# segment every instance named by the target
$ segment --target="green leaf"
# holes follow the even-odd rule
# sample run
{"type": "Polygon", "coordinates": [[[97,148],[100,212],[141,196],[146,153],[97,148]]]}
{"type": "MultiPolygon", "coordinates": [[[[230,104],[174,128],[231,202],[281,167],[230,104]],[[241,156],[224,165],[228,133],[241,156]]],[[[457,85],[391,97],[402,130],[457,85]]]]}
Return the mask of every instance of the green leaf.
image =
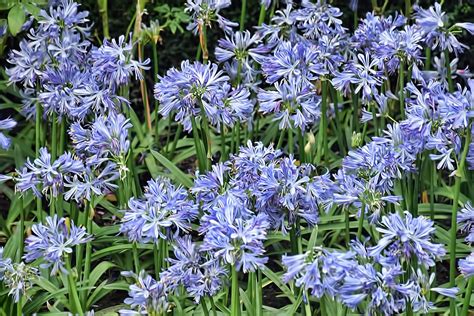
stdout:
{"type": "Polygon", "coordinates": [[[0,0],[0,10],[7,10],[14,6],[14,5],[18,3],[18,0],[0,0]]]}
{"type": "Polygon", "coordinates": [[[152,150],[151,149],[151,153],[155,158],[157,160],[166,168],[170,171],[172,176],[174,180],[178,182],[184,186],[188,188],[192,188],[193,184],[192,180],[174,164],[165,157],[156,151],[152,150]]]}
{"type": "Polygon", "coordinates": [[[26,16],[23,8],[21,4],[17,4],[9,11],[8,18],[9,29],[11,34],[14,35],[18,34],[21,30],[22,25],[25,23],[26,16]]]}

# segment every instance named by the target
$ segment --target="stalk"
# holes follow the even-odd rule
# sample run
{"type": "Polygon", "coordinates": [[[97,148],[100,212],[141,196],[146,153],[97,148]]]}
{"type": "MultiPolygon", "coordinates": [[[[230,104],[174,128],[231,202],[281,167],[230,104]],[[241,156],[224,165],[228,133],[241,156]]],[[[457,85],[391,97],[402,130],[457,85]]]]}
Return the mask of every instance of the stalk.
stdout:
{"type": "Polygon", "coordinates": [[[409,0],[405,0],[405,15],[408,19],[410,17],[411,13],[411,7],[412,9],[411,1],[409,0]]]}
{"type": "Polygon", "coordinates": [[[107,6],[108,0],[98,0],[97,2],[98,4],[100,16],[101,16],[103,33],[105,38],[110,38],[109,30],[108,15],[108,10],[107,6]]]}
{"type": "Polygon", "coordinates": [[[156,279],[159,279],[159,274],[161,270],[161,265],[159,253],[157,242],[154,242],[153,247],[153,254],[155,273],[156,279]]]}
{"type": "Polygon", "coordinates": [[[206,302],[205,301],[205,297],[202,297],[200,303],[201,301],[202,308],[204,315],[205,316],[209,316],[209,314],[206,302]]]}
{"type": "Polygon", "coordinates": [[[137,242],[135,240],[132,244],[132,252],[134,264],[135,272],[138,274],[140,271],[140,266],[138,252],[137,242]]]}
{"type": "Polygon", "coordinates": [[[266,15],[266,9],[264,5],[261,5],[260,10],[258,24],[258,26],[261,26],[263,23],[265,19],[266,15]]]}
{"type": "Polygon", "coordinates": [[[294,152],[294,148],[293,135],[293,131],[290,127],[288,130],[288,150],[289,154],[293,154],[294,152]]]}
{"type": "MultiPolygon", "coordinates": [[[[449,284],[451,288],[455,286],[456,270],[456,260],[457,242],[456,238],[457,232],[457,219],[458,205],[461,186],[461,183],[464,177],[464,168],[469,147],[471,140],[471,134],[469,126],[467,129],[467,134],[461,158],[455,177],[454,192],[452,208],[451,226],[450,237],[449,249],[450,253],[450,280],[449,284]]],[[[455,315],[456,311],[456,301],[453,297],[450,300],[450,311],[451,315],[455,315]]]]}
{"type": "Polygon", "coordinates": [[[404,87],[405,65],[405,61],[403,59],[400,64],[399,73],[399,92],[400,110],[402,119],[406,118],[405,117],[405,108],[404,110],[405,105],[404,87]]]}
{"type": "Polygon", "coordinates": [[[350,242],[350,226],[349,209],[347,208],[345,208],[345,237],[346,245],[349,246],[350,242]]]}
{"type": "MultiPolygon", "coordinates": [[[[18,200],[18,201],[20,209],[20,222],[19,226],[20,234],[18,249],[19,255],[19,260],[17,261],[21,262],[21,259],[23,255],[24,245],[24,237],[25,227],[24,223],[25,219],[25,212],[23,206],[23,200],[20,196],[18,200]]],[[[20,300],[19,305],[21,302],[20,300]]]]}
{"type": "Polygon", "coordinates": [[[468,282],[467,289],[466,287],[465,297],[464,297],[462,310],[460,315],[463,316],[467,316],[469,312],[470,300],[472,293],[474,285],[474,277],[471,277],[468,282]]]}
{"type": "Polygon", "coordinates": [[[262,291],[263,286],[262,281],[262,274],[260,269],[258,269],[256,273],[255,272],[256,276],[255,289],[255,305],[256,307],[255,312],[255,316],[263,316],[263,312],[262,291]]]}
{"type": "Polygon", "coordinates": [[[302,128],[298,128],[296,132],[297,133],[299,150],[300,161],[303,163],[306,162],[305,152],[304,149],[305,145],[304,140],[304,135],[301,129],[302,128]]]}
{"type": "Polygon", "coordinates": [[[23,316],[23,295],[20,294],[19,299],[16,305],[17,309],[16,310],[16,315],[19,316],[23,316]]]}
{"type": "Polygon", "coordinates": [[[173,140],[171,149],[169,153],[170,160],[173,156],[177,145],[177,143],[181,135],[182,130],[182,126],[183,125],[179,124],[178,125],[177,131],[176,131],[174,140],[173,140]]]}
{"type": "Polygon", "coordinates": [[[221,162],[223,162],[227,160],[226,150],[225,145],[226,147],[226,141],[224,131],[224,124],[221,124],[220,128],[221,146],[221,162]]]}
{"type": "Polygon", "coordinates": [[[358,114],[359,112],[358,99],[359,101],[357,93],[352,92],[352,97],[351,95],[352,101],[352,132],[358,132],[359,130],[359,118],[358,114]]]}
{"type": "MultiPolygon", "coordinates": [[[[92,246],[92,242],[90,241],[86,243],[86,250],[84,270],[83,277],[82,282],[83,280],[83,288],[88,286],[91,264],[92,246]]],[[[93,235],[92,227],[93,227],[92,223],[93,221],[94,211],[93,196],[88,204],[88,208],[85,220],[86,220],[86,229],[89,234],[93,235]]],[[[87,308],[87,301],[89,290],[85,290],[80,293],[82,303],[85,310],[87,308]]]]}
{"type": "Polygon", "coordinates": [[[194,116],[191,116],[192,127],[192,131],[195,145],[196,149],[197,158],[198,158],[199,171],[202,173],[206,172],[207,166],[207,160],[205,157],[203,145],[200,138],[196,122],[194,116]]]}
{"type": "MultiPolygon", "coordinates": [[[[151,43],[152,48],[153,66],[153,80],[157,80],[158,76],[158,61],[157,46],[156,41],[152,39],[151,43]]],[[[155,99],[154,103],[155,107],[155,123],[154,121],[155,127],[155,134],[156,140],[158,143],[159,139],[158,136],[159,132],[158,128],[158,124],[159,112],[158,114],[159,108],[159,104],[157,100],[155,99]]],[[[171,128],[171,124],[170,122],[169,128],[171,128]]],[[[167,142],[168,146],[169,142],[167,142]]],[[[171,118],[170,121],[171,123],[171,118]]]]}
{"type": "MultiPolygon", "coordinates": [[[[41,106],[38,102],[36,105],[35,132],[35,149],[36,157],[39,157],[39,154],[41,146],[42,123],[42,110],[41,106]]],[[[40,197],[36,197],[36,203],[37,215],[40,222],[43,222],[42,205],[42,200],[40,197]]]]}
{"type": "Polygon", "coordinates": [[[316,162],[319,164],[321,161],[321,157],[324,157],[324,162],[327,163],[328,153],[327,154],[328,149],[327,142],[327,81],[323,80],[321,83],[322,94],[321,109],[321,120],[319,126],[318,140],[317,149],[316,162]]]}
{"type": "Polygon", "coordinates": [[[231,316],[240,316],[241,312],[240,304],[239,291],[238,277],[238,273],[235,266],[233,264],[231,267],[231,283],[232,281],[231,288],[231,316]]]}
{"type": "Polygon", "coordinates": [[[52,161],[55,161],[57,157],[57,115],[54,111],[52,117],[52,123],[51,121],[52,126],[51,143],[51,157],[52,161]]]}
{"type": "Polygon", "coordinates": [[[447,78],[449,90],[451,92],[453,92],[454,86],[454,84],[452,78],[452,70],[450,64],[449,50],[447,49],[446,48],[444,52],[445,56],[445,60],[447,73],[447,78]]]}
{"type": "Polygon", "coordinates": [[[74,279],[70,261],[71,259],[68,255],[66,259],[67,278],[69,293],[69,299],[72,305],[71,307],[73,314],[78,315],[82,315],[84,314],[82,309],[77,290],[76,285],[76,283],[74,279]]]}
{"type": "Polygon", "coordinates": [[[58,152],[59,154],[63,154],[65,149],[66,128],[65,118],[61,118],[60,127],[59,143],[58,152]]]}
{"type": "MultiPolygon", "coordinates": [[[[152,130],[151,119],[151,113],[147,89],[146,82],[144,78],[144,74],[143,70],[140,70],[141,73],[143,78],[141,79],[140,80],[140,88],[142,99],[143,104],[145,109],[145,118],[148,131],[149,132],[153,131],[152,130]]],[[[140,42],[138,42],[138,50],[137,48],[139,61],[141,62],[143,58],[143,48],[140,42]]]]}
{"type": "Polygon", "coordinates": [[[210,295],[209,298],[209,300],[211,304],[211,307],[213,316],[217,316],[217,310],[213,299],[210,295]]]}
{"type": "MultiPolygon", "coordinates": [[[[202,124],[202,131],[204,134],[206,140],[207,146],[206,145],[207,155],[206,164],[208,165],[209,160],[212,158],[211,138],[210,133],[209,123],[206,114],[204,107],[201,101],[199,101],[200,108],[201,112],[202,124]]],[[[238,127],[240,127],[240,124],[238,124],[238,127]]],[[[208,166],[206,166],[207,170],[208,166]]]]}
{"type": "Polygon", "coordinates": [[[361,210],[361,214],[360,214],[358,226],[357,237],[359,241],[361,240],[363,227],[365,216],[365,204],[366,203],[362,202],[361,210]]]}
{"type": "Polygon", "coordinates": [[[240,31],[243,31],[245,29],[246,11],[247,4],[247,0],[242,0],[241,8],[240,25],[240,31]]]}
{"type": "Polygon", "coordinates": [[[199,35],[200,45],[202,53],[203,61],[204,64],[207,64],[209,55],[207,45],[207,32],[206,28],[207,27],[200,24],[198,25],[199,35]]]}

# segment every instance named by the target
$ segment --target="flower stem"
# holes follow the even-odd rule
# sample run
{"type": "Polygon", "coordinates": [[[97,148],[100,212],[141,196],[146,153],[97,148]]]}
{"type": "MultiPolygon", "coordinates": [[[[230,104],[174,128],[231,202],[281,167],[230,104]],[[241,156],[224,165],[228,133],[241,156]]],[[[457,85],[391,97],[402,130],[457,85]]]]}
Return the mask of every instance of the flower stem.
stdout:
{"type": "Polygon", "coordinates": [[[322,91],[321,112],[321,118],[319,126],[318,141],[317,147],[316,162],[319,164],[321,161],[321,157],[324,157],[324,162],[327,163],[327,155],[328,157],[327,149],[328,151],[327,142],[327,81],[322,79],[321,86],[322,91]]]}
{"type": "MultiPolygon", "coordinates": [[[[87,287],[88,285],[91,268],[92,245],[92,241],[86,242],[86,251],[84,268],[83,279],[82,278],[83,283],[83,287],[87,287]]],[[[92,197],[88,204],[88,208],[85,215],[86,227],[88,233],[93,235],[93,217],[95,212],[94,210],[93,197],[92,197]]],[[[82,305],[85,310],[87,310],[87,304],[88,294],[89,290],[85,290],[80,293],[82,305]]]]}
{"type": "MultiPolygon", "coordinates": [[[[42,123],[42,109],[41,105],[37,102],[36,107],[35,132],[35,149],[36,157],[39,157],[39,154],[41,146],[42,123]]],[[[36,201],[37,215],[40,222],[44,221],[43,220],[42,207],[42,200],[40,197],[36,197],[36,201]]]]}
{"type": "Polygon", "coordinates": [[[400,110],[402,119],[406,118],[405,117],[405,108],[404,110],[405,105],[404,86],[405,67],[405,63],[403,60],[400,62],[399,75],[399,98],[400,110]]]}
{"type": "Polygon", "coordinates": [[[468,284],[465,292],[465,296],[463,302],[462,310],[460,314],[462,316],[467,316],[469,311],[470,301],[474,285],[474,277],[471,277],[468,282],[468,284]]]}
{"type": "Polygon", "coordinates": [[[101,17],[102,23],[103,34],[105,38],[110,38],[109,30],[108,15],[108,0],[98,0],[97,3],[98,3],[99,11],[101,17]]]}
{"type": "Polygon", "coordinates": [[[258,24],[258,26],[261,26],[263,23],[265,19],[266,15],[266,9],[264,5],[261,5],[260,10],[258,24]]]}
{"type": "MultiPolygon", "coordinates": [[[[454,193],[453,198],[452,210],[451,225],[449,245],[450,263],[450,278],[449,287],[455,287],[456,270],[456,266],[457,238],[456,240],[457,232],[457,219],[458,207],[461,185],[463,179],[465,175],[464,172],[464,168],[469,147],[471,140],[471,135],[469,125],[468,125],[466,138],[458,167],[455,176],[455,182],[453,190],[454,193]]],[[[450,298],[450,311],[451,315],[456,315],[456,301],[454,298],[450,298]]]]}
{"type": "Polygon", "coordinates": [[[360,241],[362,236],[363,227],[365,216],[365,203],[362,203],[360,212],[361,212],[359,219],[357,235],[358,240],[360,241]]]}
{"type": "Polygon", "coordinates": [[[198,158],[199,172],[204,173],[207,169],[207,160],[204,153],[203,143],[202,142],[199,134],[197,125],[194,116],[191,116],[192,130],[195,145],[197,158],[198,158]]]}
{"type": "Polygon", "coordinates": [[[297,134],[298,139],[299,155],[300,160],[302,163],[306,162],[305,152],[304,147],[305,147],[304,134],[303,132],[299,127],[296,132],[297,134]]]}
{"type": "Polygon", "coordinates": [[[247,2],[246,0],[242,0],[241,8],[240,25],[240,31],[243,31],[245,28],[246,12],[247,2]]]}
{"type": "Polygon", "coordinates": [[[206,26],[199,23],[198,28],[199,32],[200,46],[202,51],[203,63],[206,64],[207,64],[209,55],[207,47],[207,33],[206,26]]]}
{"type": "Polygon", "coordinates": [[[449,50],[447,49],[446,48],[444,52],[445,58],[446,72],[449,90],[451,92],[453,92],[454,88],[454,84],[452,78],[452,71],[450,63],[449,50]]]}
{"type": "Polygon", "coordinates": [[[241,312],[240,305],[239,290],[238,273],[236,268],[233,264],[231,267],[231,283],[232,281],[231,288],[231,316],[240,316],[241,312]]]}
{"type": "Polygon", "coordinates": [[[71,258],[67,255],[66,262],[66,268],[68,273],[67,276],[69,292],[69,299],[72,305],[71,307],[73,314],[78,315],[83,315],[83,312],[79,298],[76,286],[76,282],[75,282],[71,266],[71,261],[70,263],[71,258]]]}

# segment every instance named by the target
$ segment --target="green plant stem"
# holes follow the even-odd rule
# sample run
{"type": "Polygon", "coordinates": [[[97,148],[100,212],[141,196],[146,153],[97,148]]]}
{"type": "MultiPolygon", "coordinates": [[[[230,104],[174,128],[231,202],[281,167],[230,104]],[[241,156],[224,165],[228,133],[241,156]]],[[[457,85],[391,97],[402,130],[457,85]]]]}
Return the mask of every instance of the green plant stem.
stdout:
{"type": "Polygon", "coordinates": [[[466,289],[464,298],[462,308],[460,315],[463,316],[467,316],[469,312],[470,300],[472,295],[474,284],[474,277],[470,277],[470,278],[468,281],[467,287],[466,289]]]}
{"type": "Polygon", "coordinates": [[[23,314],[23,295],[20,294],[19,297],[19,299],[16,305],[17,309],[16,308],[17,316],[22,316],[23,314]]]}
{"type": "Polygon", "coordinates": [[[266,14],[266,10],[264,5],[261,5],[260,10],[258,24],[258,26],[261,26],[265,20],[266,14]]]}
{"type": "Polygon", "coordinates": [[[207,45],[207,30],[205,25],[199,25],[199,33],[200,45],[202,52],[203,63],[206,64],[207,64],[209,56],[207,45]]]}
{"type": "Polygon", "coordinates": [[[241,6],[240,27],[240,31],[243,31],[245,28],[246,13],[247,5],[247,1],[245,0],[240,0],[242,1],[241,6]]]}
{"type": "Polygon", "coordinates": [[[263,312],[262,291],[262,286],[263,288],[262,279],[262,273],[259,268],[256,273],[256,282],[254,283],[255,287],[255,316],[263,316],[263,312]]]}
{"type": "Polygon", "coordinates": [[[157,279],[159,278],[159,274],[161,270],[161,264],[159,252],[157,242],[154,242],[153,245],[153,259],[155,271],[156,280],[157,279]]]}
{"type": "MultiPolygon", "coordinates": [[[[41,149],[42,119],[42,108],[41,106],[38,102],[36,105],[35,132],[35,149],[36,157],[39,157],[40,147],[41,149]]],[[[36,203],[37,215],[40,222],[43,222],[42,205],[42,200],[40,197],[36,197],[36,203]]]]}
{"type": "MultiPolygon", "coordinates": [[[[82,280],[83,287],[87,287],[88,285],[91,268],[92,245],[92,241],[86,242],[86,251],[84,267],[84,271],[82,280]]],[[[90,201],[89,201],[85,216],[86,224],[86,229],[89,234],[93,235],[93,217],[95,212],[94,209],[94,200],[92,196],[90,201]]],[[[88,310],[87,304],[88,294],[89,290],[85,290],[80,293],[82,305],[85,310],[88,310]]]]}
{"type": "Polygon", "coordinates": [[[285,133],[284,130],[279,130],[280,134],[276,149],[282,149],[283,141],[285,133]]]}
{"type": "Polygon", "coordinates": [[[431,66],[431,48],[427,47],[425,50],[426,61],[425,66],[425,70],[430,70],[431,66]]]}
{"type": "Polygon", "coordinates": [[[140,265],[139,261],[138,248],[137,243],[135,240],[132,244],[132,252],[134,264],[134,268],[137,275],[140,271],[140,265]]]}
{"type": "Polygon", "coordinates": [[[63,155],[65,147],[66,129],[66,122],[65,118],[61,118],[60,127],[59,144],[58,149],[58,153],[63,155]]]}
{"type": "MultiPolygon", "coordinates": [[[[358,100],[359,102],[358,94],[354,92],[352,92],[351,96],[352,102],[352,132],[358,132],[359,130],[359,109],[358,100]]],[[[354,91],[353,89],[351,90],[354,91]]]]}
{"type": "MultiPolygon", "coordinates": [[[[157,45],[156,41],[152,40],[151,43],[152,49],[153,69],[153,80],[157,80],[158,78],[158,60],[157,45]]],[[[155,123],[154,121],[155,127],[155,137],[158,144],[159,141],[159,127],[158,122],[159,114],[158,109],[159,111],[159,104],[157,100],[155,99],[154,103],[155,109],[155,123]]],[[[169,128],[170,129],[171,128],[171,124],[170,123],[169,128]]],[[[167,142],[167,147],[169,143],[170,142],[167,142]]]]}
{"type": "Polygon", "coordinates": [[[191,116],[192,127],[192,131],[197,155],[199,168],[200,173],[204,173],[207,169],[207,160],[205,156],[204,151],[203,145],[199,134],[197,125],[194,116],[191,116]]]}
{"type": "Polygon", "coordinates": [[[447,74],[447,78],[449,90],[451,92],[453,92],[454,88],[454,84],[452,78],[452,71],[450,63],[449,50],[447,49],[446,48],[444,52],[445,58],[445,62],[447,74]]]}
{"type": "Polygon", "coordinates": [[[220,129],[221,147],[221,162],[223,162],[227,160],[226,149],[226,144],[225,129],[224,124],[221,124],[220,129]]]}
{"type": "Polygon", "coordinates": [[[317,148],[316,161],[318,164],[321,163],[321,157],[324,157],[324,162],[327,163],[327,159],[328,155],[327,150],[328,150],[327,139],[327,92],[328,84],[326,80],[322,80],[321,85],[322,92],[321,109],[321,118],[319,126],[318,141],[317,148]]]}
{"type": "MultiPolygon", "coordinates": [[[[207,145],[206,148],[207,152],[206,167],[206,171],[209,167],[209,163],[212,156],[212,150],[211,146],[212,146],[210,131],[209,124],[205,110],[203,105],[201,101],[199,102],[200,106],[202,123],[202,130],[206,140],[207,145]]],[[[240,123],[237,124],[237,125],[239,129],[239,138],[240,136],[240,123]]]]}
{"type": "Polygon", "coordinates": [[[412,7],[411,2],[410,0],[405,0],[405,15],[408,19],[410,17],[411,13],[411,11],[412,7]]]}
{"type": "Polygon", "coordinates": [[[236,268],[233,264],[231,267],[231,298],[231,316],[240,316],[241,312],[240,304],[239,289],[238,273],[236,268]]]}
{"type": "Polygon", "coordinates": [[[358,225],[357,236],[358,240],[361,241],[362,234],[364,221],[365,219],[365,203],[362,203],[360,213],[358,225]]]}
{"type": "Polygon", "coordinates": [[[349,210],[346,206],[344,213],[345,211],[345,238],[346,244],[349,248],[350,240],[350,223],[349,210]]]}
{"type": "Polygon", "coordinates": [[[52,161],[55,161],[57,157],[57,114],[54,112],[53,111],[51,126],[52,124],[51,143],[51,157],[52,161]]]}
{"type": "Polygon", "coordinates": [[[201,301],[201,304],[204,316],[209,316],[208,308],[206,303],[205,301],[205,297],[202,297],[200,303],[201,301]]]}
{"type": "Polygon", "coordinates": [[[434,206],[434,190],[435,184],[434,186],[436,170],[436,165],[435,163],[430,161],[432,166],[431,165],[430,172],[430,216],[431,220],[434,220],[435,215],[434,206]]]}
{"type": "Polygon", "coordinates": [[[175,150],[177,145],[178,140],[179,140],[181,135],[182,129],[183,128],[181,124],[178,124],[177,131],[175,132],[175,136],[173,140],[171,149],[169,154],[169,158],[172,159],[174,155],[175,150]]]}
{"type": "Polygon", "coordinates": [[[405,63],[403,60],[400,62],[399,75],[399,98],[400,110],[402,119],[406,118],[405,117],[405,108],[404,110],[405,104],[404,87],[405,67],[405,63]]]}
{"type": "Polygon", "coordinates": [[[71,304],[73,314],[78,315],[83,315],[83,312],[79,298],[76,286],[76,283],[74,279],[73,272],[71,266],[71,258],[67,255],[66,262],[66,268],[68,273],[67,276],[69,292],[69,299],[72,305],[71,304]]]}
{"type": "Polygon", "coordinates": [[[293,154],[294,153],[294,149],[293,134],[293,130],[290,128],[288,128],[288,152],[289,154],[293,154]]]}
{"type": "Polygon", "coordinates": [[[239,150],[241,137],[241,124],[239,120],[236,124],[236,146],[235,151],[237,152],[239,150]]]}
{"type": "MultiPolygon", "coordinates": [[[[458,167],[455,176],[455,182],[453,190],[454,193],[453,198],[452,210],[451,225],[449,245],[450,261],[450,276],[449,287],[455,287],[456,269],[456,263],[457,241],[456,237],[457,235],[457,216],[459,205],[458,207],[461,185],[462,181],[464,177],[465,170],[464,170],[466,158],[471,140],[471,136],[470,129],[469,125],[468,125],[466,138],[458,167]]],[[[456,301],[453,297],[450,300],[450,311],[451,315],[456,315],[456,301]]]]}
{"type": "Polygon", "coordinates": [[[300,128],[297,128],[296,132],[297,134],[298,139],[299,155],[300,160],[302,163],[306,162],[305,151],[304,149],[305,145],[304,135],[300,128]]]}
{"type": "Polygon", "coordinates": [[[101,16],[103,33],[105,38],[110,38],[109,30],[108,13],[108,0],[98,0],[98,4],[100,16],[101,16]]]}

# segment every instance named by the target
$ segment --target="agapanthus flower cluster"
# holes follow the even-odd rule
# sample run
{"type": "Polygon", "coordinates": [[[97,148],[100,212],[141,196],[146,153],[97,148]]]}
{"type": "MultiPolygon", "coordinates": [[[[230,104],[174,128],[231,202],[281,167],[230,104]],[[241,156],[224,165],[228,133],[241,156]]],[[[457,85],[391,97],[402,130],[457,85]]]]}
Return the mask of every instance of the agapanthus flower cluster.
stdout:
{"type": "Polygon", "coordinates": [[[238,24],[227,19],[218,13],[219,11],[231,5],[231,0],[187,0],[186,7],[185,11],[189,13],[192,20],[186,29],[192,30],[195,35],[203,28],[207,27],[211,27],[213,22],[217,22],[219,27],[226,33],[230,33],[234,27],[238,26],[238,24]]]}
{"type": "Polygon", "coordinates": [[[39,152],[40,156],[32,161],[28,158],[24,166],[11,175],[3,176],[2,180],[13,180],[16,184],[15,189],[23,193],[30,191],[38,197],[46,196],[49,199],[57,198],[60,194],[64,194],[64,198],[67,200],[73,199],[79,202],[85,199],[90,201],[92,196],[98,196],[112,192],[117,188],[115,182],[119,177],[119,169],[116,163],[103,159],[94,165],[90,166],[76,156],[69,152],[63,154],[53,161],[50,152],[45,148],[41,148],[39,152]]]}
{"type": "Polygon", "coordinates": [[[397,213],[391,214],[383,217],[377,231],[381,233],[381,238],[376,246],[369,248],[370,255],[375,257],[384,254],[385,256],[398,258],[400,262],[409,262],[416,259],[419,264],[428,268],[434,266],[436,260],[442,258],[446,253],[443,244],[432,243],[432,236],[435,230],[434,223],[430,220],[421,216],[417,217],[413,217],[409,212],[405,212],[404,218],[397,213]]]}
{"type": "Polygon", "coordinates": [[[86,243],[91,241],[93,237],[87,233],[85,228],[76,226],[73,221],[68,218],[60,218],[56,215],[45,219],[46,224],[39,223],[32,226],[32,234],[25,241],[26,245],[24,258],[26,262],[31,262],[39,259],[42,262],[40,267],[45,268],[51,268],[51,275],[55,275],[60,272],[69,273],[65,267],[65,261],[71,259],[67,257],[72,253],[75,246],[86,243]]]}
{"type": "Polygon", "coordinates": [[[130,146],[130,142],[128,138],[128,131],[132,126],[128,119],[122,114],[117,114],[112,112],[107,115],[103,115],[96,117],[94,121],[85,127],[79,122],[73,123],[70,128],[69,132],[76,154],[85,160],[87,165],[91,166],[108,159],[118,164],[120,173],[123,174],[127,171],[126,163],[130,146]]]}
{"type": "Polygon", "coordinates": [[[182,284],[188,293],[198,303],[204,296],[212,297],[218,293],[224,285],[227,274],[227,270],[217,258],[213,258],[212,254],[206,251],[202,251],[198,245],[192,241],[191,236],[188,235],[174,240],[174,258],[167,258],[170,266],[160,274],[160,282],[166,285],[170,292],[178,292],[182,284]]]}
{"type": "Polygon", "coordinates": [[[166,239],[190,231],[192,221],[197,218],[198,213],[198,209],[194,202],[190,200],[187,191],[183,188],[174,186],[168,178],[159,177],[154,180],[148,181],[145,190],[145,195],[141,198],[131,198],[128,202],[128,209],[123,211],[124,214],[120,228],[120,232],[128,236],[129,240],[144,243],[153,242],[157,242],[161,239],[166,239]]]}
{"type": "Polygon", "coordinates": [[[326,296],[340,302],[352,310],[391,315],[404,311],[409,301],[412,305],[414,311],[427,312],[436,306],[430,300],[430,291],[450,297],[454,297],[459,290],[455,288],[449,288],[433,287],[433,275],[428,275],[419,269],[410,273],[411,277],[406,279],[407,272],[403,268],[400,258],[396,256],[388,257],[373,253],[370,248],[358,241],[352,241],[347,252],[338,251],[315,247],[302,254],[283,256],[282,262],[286,270],[282,280],[286,283],[293,282],[297,286],[308,290],[308,294],[319,298],[326,296]]]}
{"type": "MultiPolygon", "coordinates": [[[[0,120],[0,131],[8,131],[12,129],[17,125],[16,121],[10,118],[0,120]]],[[[11,139],[6,136],[5,136],[3,132],[0,132],[0,148],[6,150],[10,147],[11,143],[11,139]]]]}
{"type": "Polygon", "coordinates": [[[34,279],[37,277],[38,273],[37,269],[23,262],[17,263],[12,263],[11,259],[3,257],[4,248],[0,246],[0,282],[4,284],[9,291],[8,295],[12,296],[15,303],[19,302],[21,296],[28,296],[27,291],[32,288],[34,279]]]}
{"type": "Polygon", "coordinates": [[[129,297],[125,299],[124,303],[130,306],[131,309],[122,309],[118,311],[121,316],[142,315],[154,315],[166,313],[169,305],[167,295],[167,290],[163,283],[157,281],[143,270],[137,275],[132,272],[121,272],[126,277],[133,278],[135,283],[130,285],[128,293],[129,297]]]}
{"type": "Polygon", "coordinates": [[[462,52],[467,46],[459,42],[455,35],[454,29],[464,29],[468,31],[472,34],[474,34],[474,23],[456,23],[450,27],[446,12],[442,11],[441,4],[437,2],[426,10],[418,6],[415,6],[415,15],[416,25],[422,30],[424,42],[433,49],[439,48],[441,51],[446,50],[457,53],[462,52]]]}
{"type": "Polygon", "coordinates": [[[88,25],[88,11],[79,11],[79,4],[68,0],[63,0],[49,8],[49,12],[42,10],[39,16],[37,25],[29,31],[29,38],[21,41],[18,50],[13,50],[8,60],[14,67],[7,69],[9,82],[21,84],[24,97],[24,114],[28,117],[35,116],[35,106],[42,106],[44,114],[62,117],[83,119],[92,111],[102,113],[111,111],[116,112],[124,104],[128,104],[127,100],[117,95],[119,87],[128,83],[134,73],[136,78],[141,79],[141,69],[147,69],[148,60],[141,62],[133,59],[132,53],[133,43],[125,41],[125,37],[121,36],[118,41],[111,41],[105,40],[101,47],[93,47],[89,41],[90,29],[88,25]]]}
{"type": "Polygon", "coordinates": [[[264,254],[264,249],[263,242],[266,238],[266,232],[270,225],[267,215],[263,213],[254,213],[245,206],[239,198],[230,193],[221,197],[208,211],[201,219],[200,228],[200,233],[204,235],[203,243],[200,250],[211,252],[215,258],[233,266],[238,270],[242,270],[244,272],[253,271],[264,266],[268,259],[264,254]]]}
{"type": "Polygon", "coordinates": [[[235,122],[247,120],[252,112],[253,104],[249,99],[250,93],[243,87],[231,88],[229,81],[229,77],[220,70],[216,64],[209,63],[205,65],[198,62],[191,63],[188,61],[182,61],[180,70],[174,68],[170,69],[164,77],[159,77],[159,81],[155,86],[155,98],[160,101],[160,112],[165,118],[176,113],[175,120],[181,123],[186,131],[192,130],[192,120],[196,117],[204,115],[211,124],[218,127],[222,124],[226,126],[232,127],[235,122]]]}
{"type": "Polygon", "coordinates": [[[242,146],[237,154],[224,164],[213,165],[211,172],[198,176],[192,189],[197,201],[202,204],[204,209],[208,210],[220,203],[226,204],[219,198],[234,200],[254,213],[260,212],[266,215],[271,227],[281,230],[285,232],[300,220],[304,220],[308,225],[315,225],[318,221],[320,209],[326,209],[332,199],[332,194],[336,186],[327,173],[317,176],[315,167],[309,164],[298,165],[296,160],[292,157],[282,157],[281,152],[270,147],[264,147],[262,143],[253,144],[249,141],[246,146],[242,146]]]}

